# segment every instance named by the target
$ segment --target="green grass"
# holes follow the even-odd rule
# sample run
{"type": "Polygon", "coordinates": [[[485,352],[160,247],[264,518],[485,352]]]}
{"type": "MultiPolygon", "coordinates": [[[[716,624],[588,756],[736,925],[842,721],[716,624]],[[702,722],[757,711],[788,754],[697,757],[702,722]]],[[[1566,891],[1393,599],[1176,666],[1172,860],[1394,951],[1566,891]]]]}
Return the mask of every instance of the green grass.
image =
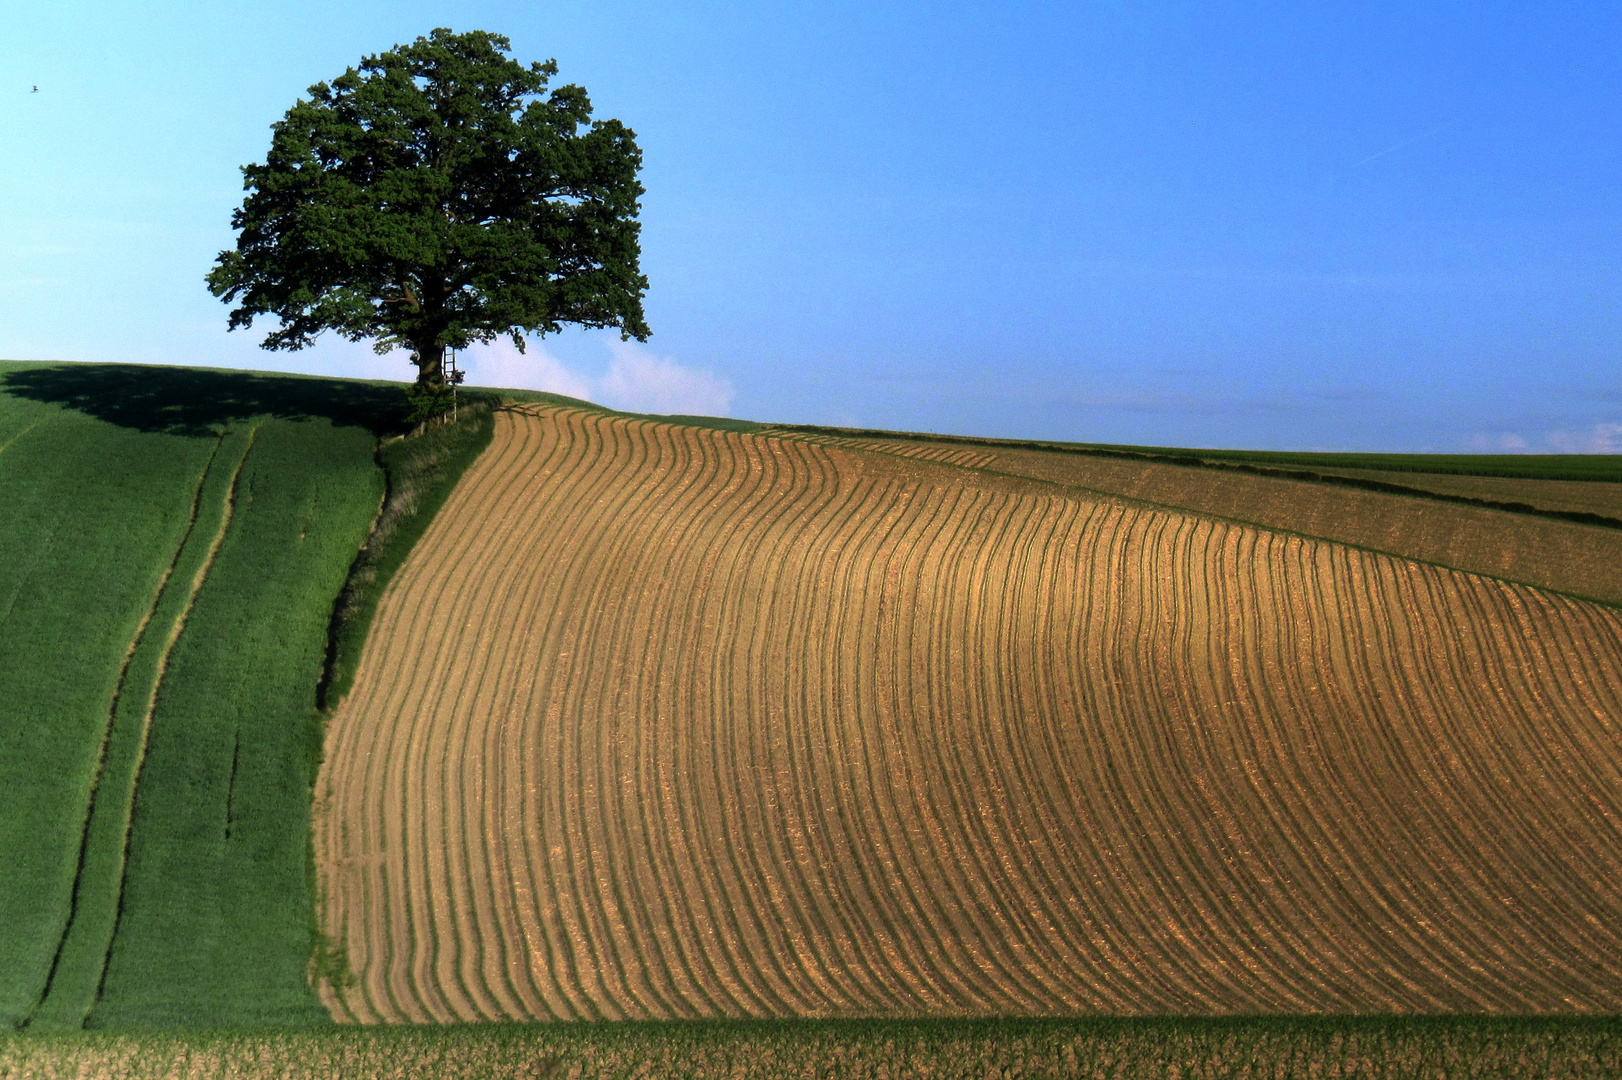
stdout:
{"type": "Polygon", "coordinates": [[[364,429],[267,419],[260,424],[238,481],[232,522],[176,648],[158,701],[137,796],[118,927],[92,1024],[219,1022],[315,1022],[326,1018],[306,986],[311,896],[308,872],[309,806],[317,732],[316,699],[332,606],[381,498],[381,481],[372,462],[373,435],[364,429]]]}
{"type": "Polygon", "coordinates": [[[309,795],[321,732],[315,705],[333,604],[383,495],[383,476],[373,454],[380,436],[399,427],[399,388],[344,381],[190,369],[0,363],[0,720],[0,835],[9,871],[0,881],[0,1019],[41,1028],[104,1024],[325,1022],[304,978],[310,951],[309,795]]]}
{"type": "Polygon", "coordinates": [[[455,421],[406,434],[398,385],[195,369],[0,363],[0,645],[0,703],[0,835],[12,872],[0,882],[0,1020],[38,1030],[137,1025],[325,1023],[328,1018],[307,987],[315,927],[309,842],[310,793],[321,752],[320,698],[342,693],[380,592],[464,470],[491,437],[490,401],[477,396],[455,421]]]}
{"type": "Polygon", "coordinates": [[[1178,449],[1101,446],[1097,449],[1121,449],[1187,459],[1315,468],[1352,469],[1532,479],[1622,482],[1622,455],[1524,454],[1517,455],[1333,453],[1178,449]]]}
{"type": "Polygon", "coordinates": [[[205,576],[217,541],[226,524],[232,493],[255,430],[245,426],[224,433],[216,442],[193,498],[191,520],[147,623],[123,669],[103,743],[100,772],[93,786],[67,925],[38,1007],[28,1018],[29,1025],[56,1028],[83,1026],[97,997],[116,923],[137,781],[156,695],[173,646],[205,576]]]}
{"type": "Polygon", "coordinates": [[[1398,1078],[1477,1077],[1582,1080],[1622,1075],[1622,1022],[1615,1018],[1324,1018],[833,1021],[741,1021],[315,1029],[302,1031],[202,1031],[0,1037],[0,1076],[23,1078],[69,1075],[114,1075],[126,1078],[251,1076],[460,1080],[501,1077],[641,1078],[859,1078],[1108,1077],[1116,1078],[1319,1077],[1398,1078]]]}
{"type": "MultiPolygon", "coordinates": [[[[6,856],[6,873],[0,876],[0,1023],[14,1024],[29,1016],[42,992],[69,914],[89,798],[124,656],[185,531],[191,503],[215,440],[171,437],[109,424],[52,402],[0,393],[0,725],[0,849],[6,856]]],[[[5,365],[7,377],[46,370],[5,365]]]]}

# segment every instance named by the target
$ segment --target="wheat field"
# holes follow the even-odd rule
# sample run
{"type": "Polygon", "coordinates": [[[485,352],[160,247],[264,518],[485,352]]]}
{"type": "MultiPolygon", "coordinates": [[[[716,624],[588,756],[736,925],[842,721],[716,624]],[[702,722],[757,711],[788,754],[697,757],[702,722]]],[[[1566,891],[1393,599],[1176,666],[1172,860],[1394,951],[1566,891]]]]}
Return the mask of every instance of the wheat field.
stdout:
{"type": "Polygon", "coordinates": [[[1622,1010],[1622,612],[1527,587],[1141,503],[811,440],[702,429],[558,407],[504,409],[491,447],[470,469],[384,595],[351,692],[334,713],[317,793],[316,839],[323,931],[341,946],[355,977],[320,987],[336,1017],[354,1021],[1316,1013],[1615,1013],[1622,1010]]]}

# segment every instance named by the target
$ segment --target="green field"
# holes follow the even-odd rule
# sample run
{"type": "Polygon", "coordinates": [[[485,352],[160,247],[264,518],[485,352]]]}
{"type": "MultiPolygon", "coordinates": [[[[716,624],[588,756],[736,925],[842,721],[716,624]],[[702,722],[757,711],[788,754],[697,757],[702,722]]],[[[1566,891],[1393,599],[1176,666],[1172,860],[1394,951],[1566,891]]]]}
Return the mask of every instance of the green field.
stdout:
{"type": "Polygon", "coordinates": [[[1483,454],[1404,454],[1217,450],[1098,446],[1094,449],[1117,449],[1195,460],[1292,466],[1310,469],[1348,469],[1530,479],[1622,482],[1622,455],[1526,454],[1495,455],[1483,454]]]}
{"type": "Polygon", "coordinates": [[[306,983],[312,913],[308,864],[309,787],[319,751],[319,718],[314,708],[333,604],[384,493],[373,448],[398,415],[398,391],[351,382],[181,369],[7,363],[0,366],[0,653],[0,701],[6,702],[0,760],[0,841],[10,858],[0,897],[0,1018],[39,1029],[133,1023],[326,1022],[306,983]]]}
{"type": "Polygon", "coordinates": [[[1615,1018],[1549,1019],[1461,1018],[1325,1018],[960,1021],[786,1021],[455,1025],[446,1027],[330,1028],[317,1030],[18,1035],[0,1038],[0,1075],[25,1080],[69,1075],[190,1080],[211,1077],[277,1076],[290,1080],[389,1077],[405,1080],[571,1077],[584,1080],[678,1077],[705,1080],[835,1077],[865,1080],[1020,1078],[1144,1078],[1337,1077],[1373,1080],[1471,1077],[1536,1080],[1595,1080],[1622,1075],[1622,1023],[1615,1018]]]}

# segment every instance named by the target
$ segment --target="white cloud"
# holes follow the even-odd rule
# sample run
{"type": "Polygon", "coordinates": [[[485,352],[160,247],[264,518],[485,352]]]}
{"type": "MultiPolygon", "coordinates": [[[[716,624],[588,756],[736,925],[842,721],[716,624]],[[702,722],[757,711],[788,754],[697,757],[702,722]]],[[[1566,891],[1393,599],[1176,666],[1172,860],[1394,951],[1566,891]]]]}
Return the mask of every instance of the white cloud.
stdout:
{"type": "Polygon", "coordinates": [[[1477,432],[1466,441],[1467,448],[1470,452],[1481,453],[1520,453],[1529,451],[1529,441],[1517,433],[1495,433],[1477,432]]]}
{"type": "Polygon", "coordinates": [[[1622,453],[1622,423],[1599,423],[1584,431],[1551,431],[1547,436],[1548,443],[1555,452],[1579,454],[1613,454],[1622,453]]]}
{"type": "Polygon", "coordinates": [[[475,346],[459,354],[458,362],[466,368],[469,383],[498,388],[538,390],[593,401],[593,389],[590,380],[569,370],[563,363],[537,342],[528,342],[524,353],[519,353],[510,340],[503,338],[486,345],[475,346]]]}
{"type": "Polygon", "coordinates": [[[612,341],[610,346],[613,356],[608,372],[598,385],[602,403],[625,411],[725,416],[735,393],[730,381],[707,372],[683,366],[670,357],[658,356],[632,342],[612,341]]]}
{"type": "Polygon", "coordinates": [[[1479,432],[1465,441],[1468,450],[1481,453],[1527,453],[1546,452],[1576,454],[1622,454],[1622,423],[1597,423],[1586,429],[1569,429],[1549,431],[1544,436],[1542,450],[1534,449],[1528,439],[1518,434],[1479,432]]]}
{"type": "Polygon", "coordinates": [[[667,356],[659,356],[632,342],[609,341],[612,358],[605,375],[597,379],[573,370],[539,344],[531,341],[522,355],[507,339],[465,350],[459,357],[471,384],[490,387],[539,390],[587,400],[625,411],[663,414],[726,415],[735,393],[730,381],[698,369],[686,367],[667,356]]]}

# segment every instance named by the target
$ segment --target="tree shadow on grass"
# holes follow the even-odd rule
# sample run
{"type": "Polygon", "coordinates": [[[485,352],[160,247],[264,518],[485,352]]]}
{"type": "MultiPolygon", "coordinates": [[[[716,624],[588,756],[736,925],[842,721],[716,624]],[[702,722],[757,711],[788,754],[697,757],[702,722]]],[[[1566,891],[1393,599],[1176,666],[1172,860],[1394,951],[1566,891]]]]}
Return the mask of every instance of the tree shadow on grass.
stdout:
{"type": "Polygon", "coordinates": [[[223,425],[259,415],[294,420],[323,418],[337,425],[363,427],[380,436],[406,430],[406,403],[400,386],[350,380],[208,369],[119,364],[71,363],[0,371],[0,393],[44,403],[61,405],[114,424],[146,432],[193,436],[212,435],[223,425]]]}

